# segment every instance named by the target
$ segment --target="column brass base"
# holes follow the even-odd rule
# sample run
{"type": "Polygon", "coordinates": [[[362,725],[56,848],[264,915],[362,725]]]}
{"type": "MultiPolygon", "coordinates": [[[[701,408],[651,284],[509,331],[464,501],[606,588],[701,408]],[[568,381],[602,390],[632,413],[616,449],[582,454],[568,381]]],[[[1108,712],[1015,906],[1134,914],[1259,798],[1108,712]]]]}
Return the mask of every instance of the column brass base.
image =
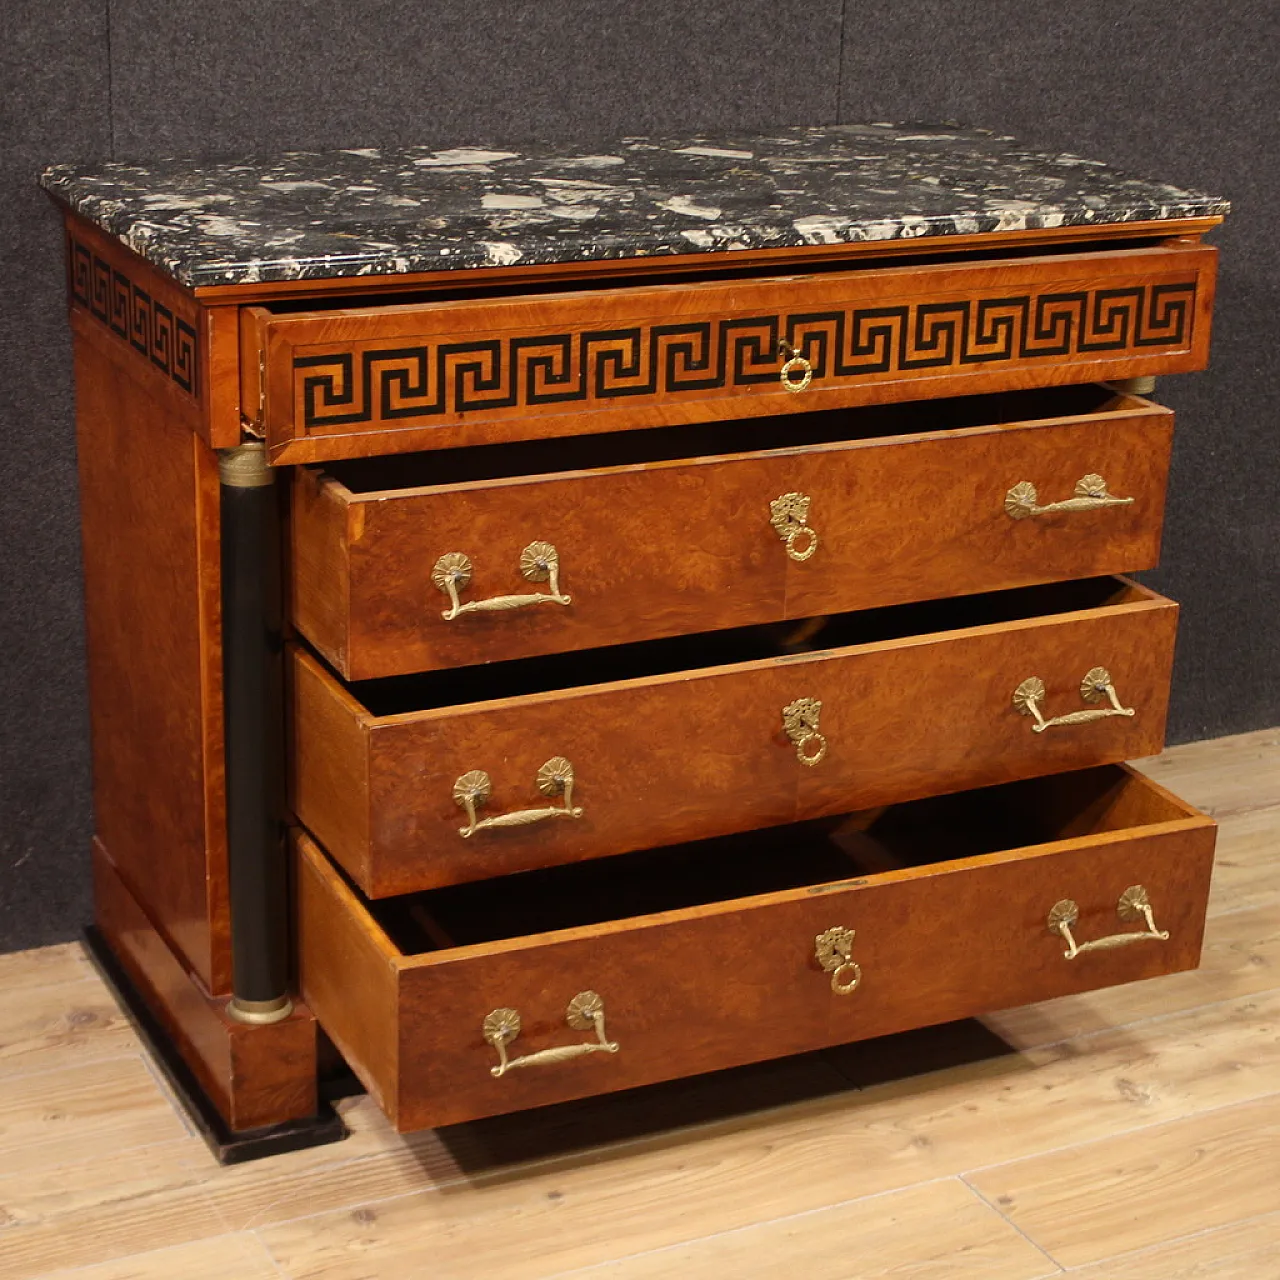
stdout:
{"type": "Polygon", "coordinates": [[[252,1025],[268,1025],[288,1018],[293,1013],[293,1001],[285,995],[271,1000],[255,1001],[233,996],[226,1007],[227,1016],[239,1022],[252,1025]]]}

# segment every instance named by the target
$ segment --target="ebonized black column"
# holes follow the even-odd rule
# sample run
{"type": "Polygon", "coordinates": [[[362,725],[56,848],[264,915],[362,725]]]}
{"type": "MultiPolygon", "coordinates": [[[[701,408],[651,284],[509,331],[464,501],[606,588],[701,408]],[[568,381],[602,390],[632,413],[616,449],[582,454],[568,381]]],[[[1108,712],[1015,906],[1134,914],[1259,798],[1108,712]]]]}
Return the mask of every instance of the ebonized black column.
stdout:
{"type": "Polygon", "coordinates": [[[228,834],[233,997],[227,1012],[243,1022],[274,1022],[290,1015],[287,874],[283,812],[284,740],[282,662],[281,554],[278,499],[274,473],[259,442],[220,452],[222,615],[227,830],[228,834]]]}

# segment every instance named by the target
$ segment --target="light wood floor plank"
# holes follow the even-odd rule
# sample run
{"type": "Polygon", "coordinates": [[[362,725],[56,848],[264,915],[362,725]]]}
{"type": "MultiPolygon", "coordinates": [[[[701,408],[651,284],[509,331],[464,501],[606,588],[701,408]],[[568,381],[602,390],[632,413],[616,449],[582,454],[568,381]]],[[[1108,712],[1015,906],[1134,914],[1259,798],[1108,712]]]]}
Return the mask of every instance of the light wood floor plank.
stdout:
{"type": "Polygon", "coordinates": [[[119,1151],[188,1136],[186,1126],[161,1093],[146,1065],[136,1055],[21,1076],[7,1081],[0,1091],[0,1149],[4,1173],[24,1175],[60,1165],[78,1162],[97,1152],[107,1156],[119,1151]]]}
{"type": "Polygon", "coordinates": [[[67,943],[27,951],[0,955],[0,990],[14,986],[33,987],[79,981],[92,976],[93,970],[79,943],[67,943]]]}
{"type": "Polygon", "coordinates": [[[1220,819],[1209,907],[1211,915],[1250,909],[1280,901],[1280,805],[1234,813],[1220,819]]]}
{"type": "Polygon", "coordinates": [[[42,1276],[39,1280],[280,1280],[280,1274],[262,1242],[251,1234],[222,1235],[73,1270],[61,1270],[42,1276]]]}
{"type": "Polygon", "coordinates": [[[1252,1102],[1180,1119],[1132,1134],[1084,1144],[970,1174],[969,1181],[1018,1228],[1066,1267],[1080,1266],[1195,1232],[1280,1210],[1280,1092],[1252,1102]]]}
{"type": "Polygon", "coordinates": [[[1239,1222],[1120,1258],[1116,1258],[1069,1273],[1069,1280],[1269,1280],[1280,1275],[1280,1214],[1269,1214],[1260,1218],[1239,1222]]]}
{"type": "Polygon", "coordinates": [[[81,1160],[0,1176],[0,1210],[10,1222],[29,1225],[65,1218],[68,1231],[73,1216],[126,1205],[145,1198],[201,1188],[217,1167],[203,1142],[189,1136],[170,1141],[124,1150],[105,1151],[81,1160]]]}
{"type": "Polygon", "coordinates": [[[1280,726],[1244,734],[1182,745],[1160,755],[1132,762],[1154,780],[1217,817],[1236,811],[1280,803],[1280,726]]]}
{"type": "Polygon", "coordinates": [[[842,1205],[608,1263],[572,1274],[575,1280],[693,1280],[774,1280],[786,1273],[809,1280],[888,1280],[894,1277],[935,1275],[950,1280],[1030,1280],[1061,1274],[1058,1267],[957,1180],[947,1180],[842,1205]]]}
{"type": "Polygon", "coordinates": [[[77,1268],[131,1256],[141,1249],[154,1249],[226,1234],[226,1224],[202,1190],[187,1188],[165,1188],[157,1192],[127,1196],[76,1212],[58,1215],[30,1225],[16,1225],[0,1230],[0,1280],[32,1280],[52,1270],[77,1268]]]}
{"type": "Polygon", "coordinates": [[[91,1059],[140,1053],[141,1046],[129,1023],[102,982],[88,974],[79,980],[39,986],[20,984],[0,985],[0,1079],[30,1072],[51,1070],[91,1059]]]}

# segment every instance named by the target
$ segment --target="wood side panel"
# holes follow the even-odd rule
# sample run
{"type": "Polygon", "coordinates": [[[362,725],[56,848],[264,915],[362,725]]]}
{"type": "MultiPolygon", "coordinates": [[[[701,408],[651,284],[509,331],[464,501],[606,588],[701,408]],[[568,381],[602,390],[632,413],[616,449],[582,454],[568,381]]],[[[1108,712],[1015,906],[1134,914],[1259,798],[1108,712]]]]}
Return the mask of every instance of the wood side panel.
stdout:
{"type": "Polygon", "coordinates": [[[72,314],[81,316],[114,346],[117,358],[129,365],[133,376],[199,434],[209,438],[210,348],[206,316],[194,295],[113,238],[106,236],[91,224],[68,212],[65,219],[68,297],[72,314]]]}
{"type": "Polygon", "coordinates": [[[212,448],[231,448],[240,445],[243,436],[240,389],[240,361],[239,308],[235,306],[202,307],[202,317],[207,355],[207,435],[212,448]]]}
{"type": "Polygon", "coordinates": [[[160,392],[145,361],[79,309],[74,309],[77,413],[96,829],[126,881],[176,951],[212,991],[223,991],[229,979],[225,884],[215,882],[225,863],[220,701],[221,657],[215,628],[219,574],[216,460],[194,431],[199,409],[191,402],[178,414],[174,395],[160,392]]]}
{"type": "Polygon", "coordinates": [[[210,997],[184,969],[119,875],[103,843],[95,839],[93,853],[96,920],[106,940],[222,1116],[233,1129],[246,1130],[314,1115],[317,1107],[316,1070],[316,1021],[307,1007],[298,1003],[288,1020],[255,1028],[228,1019],[225,1013],[226,999],[210,997]]]}
{"type": "Polygon", "coordinates": [[[296,938],[299,988],[310,1008],[325,1007],[324,1029],[377,1102],[394,1121],[399,1097],[398,955],[363,913],[356,898],[308,836],[295,830],[296,938]]]}
{"type": "MultiPolygon", "coordinates": [[[[350,526],[360,537],[365,511],[353,512],[343,497],[346,491],[314,469],[294,468],[289,492],[287,601],[290,624],[303,633],[338,670],[351,679],[350,632],[352,621],[364,622],[364,609],[357,610],[353,620],[350,585],[351,567],[350,526]]],[[[403,574],[406,580],[413,572],[410,562],[396,559],[385,563],[382,571],[388,575],[403,574]]]]}
{"type": "Polygon", "coordinates": [[[362,879],[369,877],[366,859],[370,843],[370,817],[373,807],[370,794],[368,718],[358,703],[327,675],[315,660],[296,649],[286,667],[287,690],[289,797],[290,807],[326,845],[355,851],[350,871],[362,879]]]}
{"type": "MultiPolygon", "coordinates": [[[[1177,606],[1148,592],[1129,603],[956,631],[366,720],[358,704],[308,654],[293,652],[299,710],[297,813],[369,895],[378,897],[748,829],[1156,753],[1162,748],[1177,606]],[[575,766],[573,801],[583,815],[460,836],[467,819],[452,796],[456,780],[473,769],[490,774],[491,794],[478,817],[557,806],[534,788],[538,768],[557,755],[575,766]],[[1078,687],[1086,670],[1107,665],[1120,695],[1138,714],[1037,732],[1011,705],[1019,682],[1036,674],[1047,684],[1045,716],[1083,709],[1078,687]],[[352,744],[367,722],[368,792],[361,796],[323,769],[337,725],[321,733],[306,719],[311,700],[326,701],[352,744]],[[803,765],[783,726],[782,708],[803,697],[820,699],[827,755],[815,768],[803,765]]],[[[343,776],[355,776],[359,766],[346,757],[343,776]]]]}
{"type": "Polygon", "coordinates": [[[1113,412],[948,432],[942,411],[937,432],[434,488],[357,495],[303,467],[294,475],[294,619],[300,630],[347,679],[362,679],[547,653],[1152,567],[1158,559],[1173,419],[1170,411],[1126,397],[1113,412]],[[463,601],[549,589],[527,583],[517,572],[522,549],[535,539],[552,540],[560,556],[560,587],[573,602],[442,618],[449,601],[430,581],[431,567],[446,552],[464,552],[474,567],[463,601]],[[1071,497],[1078,480],[1101,472],[1112,493],[1133,499],[1130,505],[1013,520],[1004,509],[1005,494],[1021,480],[1035,484],[1042,505],[1071,497]],[[812,498],[808,520],[820,539],[807,561],[793,562],[769,521],[772,500],[795,490],[812,498]]]}
{"type": "Polygon", "coordinates": [[[258,436],[263,432],[265,401],[265,367],[267,336],[266,326],[272,314],[263,307],[243,305],[238,308],[240,353],[239,368],[240,383],[239,392],[243,419],[258,436]]]}
{"type": "Polygon", "coordinates": [[[364,295],[374,290],[386,295],[427,290],[454,291],[461,286],[509,283],[515,286],[544,281],[599,281],[627,286],[633,280],[692,272],[708,275],[750,269],[765,273],[786,270],[791,264],[867,263],[929,255],[966,255],[985,250],[995,256],[1033,246],[1048,252],[1089,242],[1157,239],[1169,243],[1193,243],[1224,221],[1222,216],[1204,218],[1161,220],[932,237],[924,244],[915,239],[790,246],[782,248],[589,261],[536,264],[374,276],[323,277],[195,287],[194,294],[205,303],[269,304],[275,300],[310,298],[322,302],[346,295],[364,295]]]}
{"type": "Polygon", "coordinates": [[[295,462],[365,453],[441,447],[815,409],[1008,388],[1174,372],[1204,367],[1208,346],[1208,313],[1196,297],[1214,270],[1215,250],[1201,246],[1180,246],[945,266],[892,267],[811,276],[556,294],[272,316],[262,324],[267,377],[263,424],[274,460],[295,462]],[[780,337],[814,362],[813,384],[797,395],[780,386],[780,337]]]}
{"type": "MultiPolygon", "coordinates": [[[[401,962],[397,1125],[403,1129],[441,1125],[866,1038],[1193,967],[1199,960],[1215,833],[1212,820],[1187,812],[1155,825],[607,924],[408,958],[401,962]],[[596,990],[604,999],[607,1033],[620,1049],[491,1076],[496,1057],[481,1035],[481,1022],[492,1008],[515,1008],[523,1021],[511,1057],[590,1038],[565,1026],[565,1005],[581,990],[596,990]],[[1078,942],[1136,929],[1116,917],[1118,895],[1133,883],[1145,884],[1168,942],[1145,942],[1065,960],[1063,940],[1045,927],[1049,907],[1065,896],[1079,902],[1078,942]],[[814,956],[814,936],[836,925],[852,928],[862,984],[850,995],[836,995],[814,956]]],[[[366,952],[386,951],[381,933],[326,861],[304,838],[303,856],[328,891],[327,910],[352,916],[366,952]]],[[[341,983],[342,960],[327,958],[329,986],[313,999],[320,1018],[348,1017],[354,988],[341,983]]],[[[369,1057],[360,1066],[389,1092],[397,1082],[383,1062],[369,1057]]]]}

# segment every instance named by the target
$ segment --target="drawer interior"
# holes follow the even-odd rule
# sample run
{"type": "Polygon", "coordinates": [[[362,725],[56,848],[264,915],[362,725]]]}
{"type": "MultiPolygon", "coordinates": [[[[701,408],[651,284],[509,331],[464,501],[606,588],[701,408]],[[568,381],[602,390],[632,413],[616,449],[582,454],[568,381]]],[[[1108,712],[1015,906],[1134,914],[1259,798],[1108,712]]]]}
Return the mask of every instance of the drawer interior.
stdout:
{"type": "Polygon", "coordinates": [[[759,625],[496,663],[356,682],[348,686],[367,711],[376,716],[389,716],[632,679],[646,679],[688,671],[886,641],[1159,599],[1143,587],[1114,577],[1098,577],[956,598],[857,611],[822,618],[759,625]]]}
{"type": "Polygon", "coordinates": [[[657,463],[692,458],[723,457],[732,454],[802,448],[842,442],[924,434],[931,432],[1074,418],[1145,409],[1146,401],[1094,384],[721,421],[553,439],[546,439],[348,460],[326,464],[326,473],[357,495],[657,463]]]}
{"type": "Polygon", "coordinates": [[[868,880],[1078,837],[1130,831],[1195,816],[1193,811],[1123,766],[1105,766],[1053,777],[1032,779],[781,827],[529,872],[370,902],[365,907],[401,955],[416,955],[690,909],[864,877],[868,880]]]}

